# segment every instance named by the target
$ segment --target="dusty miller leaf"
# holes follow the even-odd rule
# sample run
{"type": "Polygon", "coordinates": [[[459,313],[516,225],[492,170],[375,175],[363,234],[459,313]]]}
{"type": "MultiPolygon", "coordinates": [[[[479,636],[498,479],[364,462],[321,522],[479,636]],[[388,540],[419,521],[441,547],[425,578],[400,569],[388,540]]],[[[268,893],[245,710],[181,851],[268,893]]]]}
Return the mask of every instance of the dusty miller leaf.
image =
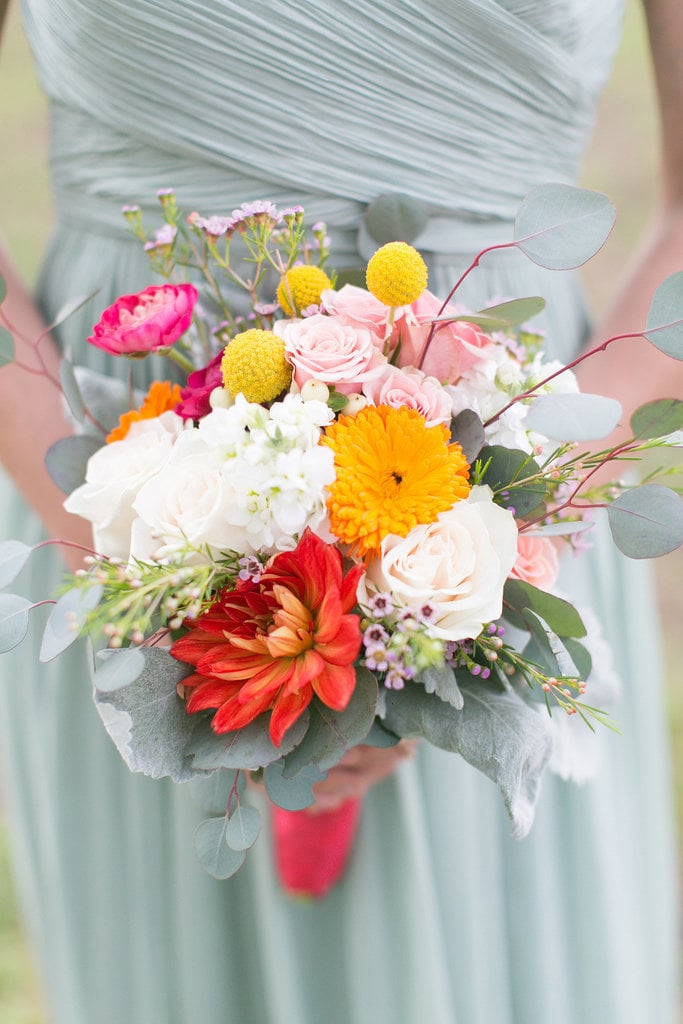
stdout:
{"type": "Polygon", "coordinates": [[[458,684],[454,670],[446,664],[439,666],[432,666],[422,671],[416,681],[423,685],[427,693],[434,694],[457,710],[463,708],[464,700],[458,684]]]}
{"type": "Polygon", "coordinates": [[[289,753],[304,737],[309,721],[308,710],[285,733],[280,748],[273,745],[268,733],[269,715],[261,715],[249,725],[241,729],[218,735],[213,732],[210,726],[210,716],[203,718],[186,750],[192,756],[194,768],[212,771],[219,768],[254,770],[264,767],[289,753]]]}

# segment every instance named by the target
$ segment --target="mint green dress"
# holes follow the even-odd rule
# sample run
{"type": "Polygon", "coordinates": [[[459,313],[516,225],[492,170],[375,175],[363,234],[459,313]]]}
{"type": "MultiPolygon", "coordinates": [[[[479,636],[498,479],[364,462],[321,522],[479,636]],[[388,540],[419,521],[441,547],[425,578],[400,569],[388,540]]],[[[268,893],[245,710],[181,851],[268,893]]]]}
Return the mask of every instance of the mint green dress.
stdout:
{"type": "MultiPolygon", "coordinates": [[[[291,901],[277,889],[267,833],[235,880],[215,882],[195,863],[191,832],[202,816],[185,787],[129,775],[96,716],[80,651],[42,669],[27,650],[1,661],[0,712],[4,766],[21,894],[53,1024],[642,1024],[674,1022],[676,998],[676,903],[667,763],[653,598],[646,574],[599,543],[591,556],[568,566],[563,588],[593,607],[614,647],[624,695],[615,713],[624,735],[601,735],[603,766],[597,779],[581,787],[547,776],[530,838],[514,842],[496,787],[456,757],[426,748],[368,796],[349,874],[324,902],[307,905],[291,901]]],[[[538,181],[574,181],[619,30],[622,0],[235,0],[23,0],[26,25],[52,111],[52,160],[57,226],[40,282],[40,300],[49,315],[72,297],[100,289],[96,298],[65,325],[60,336],[89,365],[121,373],[84,342],[100,310],[119,294],[150,283],[145,257],[122,225],[123,203],[155,207],[156,189],[173,185],[184,209],[221,214],[254,197],[304,205],[310,219],[327,221],[337,266],[356,266],[373,245],[359,225],[366,205],[383,193],[401,192],[425,202],[432,216],[419,242],[430,262],[432,291],[445,292],[472,252],[507,237],[522,196],[538,181]]],[[[463,302],[542,292],[549,299],[548,346],[560,358],[574,353],[586,329],[580,295],[572,276],[548,273],[509,255],[471,275],[463,302]]],[[[32,539],[40,530],[17,497],[6,495],[4,535],[32,539]]],[[[59,572],[47,555],[26,583],[42,596],[59,572]]]]}

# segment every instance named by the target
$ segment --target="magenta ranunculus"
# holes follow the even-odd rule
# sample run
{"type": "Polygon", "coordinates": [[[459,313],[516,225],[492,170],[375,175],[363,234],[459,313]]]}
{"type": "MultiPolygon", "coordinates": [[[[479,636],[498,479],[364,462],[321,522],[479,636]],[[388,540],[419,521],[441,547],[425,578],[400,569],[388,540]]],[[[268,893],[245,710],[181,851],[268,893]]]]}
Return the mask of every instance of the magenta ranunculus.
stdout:
{"type": "Polygon", "coordinates": [[[185,332],[191,324],[193,310],[198,298],[198,292],[192,284],[165,284],[160,286],[150,286],[139,293],[121,296],[104,311],[88,340],[93,345],[114,355],[146,355],[159,349],[172,346],[185,332]]]}
{"type": "Polygon", "coordinates": [[[200,419],[211,412],[210,398],[211,392],[222,384],[221,362],[223,354],[223,349],[210,361],[207,366],[193,372],[188,376],[187,385],[181,391],[181,401],[175,408],[175,413],[185,419],[200,419]]]}

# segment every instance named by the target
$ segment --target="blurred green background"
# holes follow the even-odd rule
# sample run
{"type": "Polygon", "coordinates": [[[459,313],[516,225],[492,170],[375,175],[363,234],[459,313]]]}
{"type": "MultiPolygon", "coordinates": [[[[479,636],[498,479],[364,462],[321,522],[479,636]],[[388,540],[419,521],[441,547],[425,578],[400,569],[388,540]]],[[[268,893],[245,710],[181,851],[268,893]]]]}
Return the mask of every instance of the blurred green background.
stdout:
{"type": "MultiPolygon", "coordinates": [[[[584,277],[594,310],[598,313],[624,267],[654,204],[657,157],[657,126],[649,62],[641,13],[636,0],[629,1],[623,41],[612,78],[601,105],[595,138],[585,166],[584,183],[607,192],[616,203],[619,214],[618,225],[602,253],[589,266],[584,277]]],[[[46,163],[47,144],[44,102],[34,75],[27,46],[23,38],[15,3],[10,13],[0,54],[0,136],[3,156],[0,166],[0,221],[7,243],[29,281],[35,278],[42,248],[50,229],[50,202],[46,163]]],[[[8,865],[7,830],[0,820],[0,1021],[4,1024],[46,1024],[28,949],[18,922],[8,865]]],[[[683,557],[680,552],[657,566],[661,607],[667,634],[668,693],[673,755],[677,781],[677,811],[680,831],[683,835],[683,690],[680,669],[681,642],[680,624],[683,619],[683,557]]]]}

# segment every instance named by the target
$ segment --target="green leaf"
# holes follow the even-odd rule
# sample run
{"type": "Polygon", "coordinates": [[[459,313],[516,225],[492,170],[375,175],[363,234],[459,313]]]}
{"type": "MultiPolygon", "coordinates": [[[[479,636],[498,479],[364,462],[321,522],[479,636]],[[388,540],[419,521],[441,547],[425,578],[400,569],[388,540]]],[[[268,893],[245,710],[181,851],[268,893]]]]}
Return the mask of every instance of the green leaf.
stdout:
{"type": "Polygon", "coordinates": [[[607,507],[610,530],[616,546],[623,554],[635,559],[658,557],[674,550],[683,544],[683,500],[669,488],[656,484],[646,484],[623,493],[607,507]]]}
{"type": "Polygon", "coordinates": [[[45,626],[38,659],[44,663],[51,661],[69,647],[78,639],[88,614],[98,605],[102,595],[102,586],[94,585],[86,589],[75,587],[65,592],[54,605],[45,626]]]}
{"type": "Polygon", "coordinates": [[[328,407],[334,412],[340,412],[345,408],[349,401],[348,396],[332,388],[329,395],[327,402],[328,407]]]}
{"type": "Polygon", "coordinates": [[[546,482],[540,478],[521,485],[516,485],[514,481],[529,477],[539,472],[538,464],[526,453],[519,450],[509,449],[499,445],[483,447],[478,457],[482,465],[488,464],[481,480],[495,491],[507,490],[510,496],[505,499],[505,505],[514,507],[517,515],[523,515],[535,509],[543,500],[546,494],[546,482]]]}
{"type": "Polygon", "coordinates": [[[87,295],[82,295],[67,301],[59,310],[54,319],[49,326],[47,330],[52,330],[59,326],[77,311],[97,295],[99,290],[98,289],[87,295]]]}
{"type": "Polygon", "coordinates": [[[550,666],[550,674],[568,677],[578,677],[578,672],[563,642],[556,633],[552,631],[544,620],[529,609],[525,609],[523,617],[531,635],[545,652],[548,658],[546,664],[550,666]]]}
{"type": "Polygon", "coordinates": [[[74,373],[84,404],[96,420],[108,431],[116,427],[121,416],[133,407],[138,407],[142,402],[144,394],[136,388],[131,399],[130,385],[127,381],[115,379],[81,366],[74,366],[74,373]]]}
{"type": "Polygon", "coordinates": [[[69,495],[85,481],[88,460],[102,445],[102,440],[88,435],[75,435],[61,439],[53,444],[48,450],[45,457],[45,462],[49,475],[62,492],[69,495]]]}
{"type": "Polygon", "coordinates": [[[530,536],[564,536],[585,531],[594,525],[591,521],[583,520],[568,520],[544,525],[537,524],[530,531],[523,531],[530,536]]]}
{"type": "Polygon", "coordinates": [[[425,204],[408,195],[397,193],[395,194],[383,194],[373,201],[366,209],[364,216],[365,227],[374,241],[380,246],[393,241],[411,242],[423,231],[429,219],[429,211],[425,204]]]}
{"type": "Polygon", "coordinates": [[[314,764],[322,771],[326,771],[337,763],[346,751],[364,741],[373,724],[377,706],[378,688],[376,679],[367,669],[357,668],[356,673],[356,688],[345,711],[335,711],[316,700],[309,706],[310,724],[304,740],[286,757],[285,777],[294,778],[306,765],[314,764]]]}
{"type": "Polygon", "coordinates": [[[631,427],[634,437],[641,439],[647,439],[665,437],[670,434],[683,429],[683,401],[672,398],[651,401],[636,409],[631,418],[631,427]]]}
{"type": "Polygon", "coordinates": [[[236,789],[237,795],[241,796],[246,787],[246,773],[239,770],[226,770],[220,769],[208,775],[199,775],[191,779],[188,784],[188,789],[195,804],[206,814],[220,816],[227,814],[229,801],[234,789],[236,789]]]}
{"type": "Polygon", "coordinates": [[[679,360],[683,359],[683,271],[679,271],[667,277],[657,289],[653,297],[647,319],[645,335],[657,349],[679,360]]]}
{"type": "MultiPolygon", "coordinates": [[[[189,667],[173,658],[166,650],[158,648],[139,648],[145,659],[145,669],[134,681],[113,691],[103,693],[95,688],[95,704],[106,729],[129,769],[157,779],[167,776],[177,782],[186,782],[196,774],[186,749],[201,722],[201,716],[187,715],[185,703],[177,694],[176,687],[189,672],[189,667]]],[[[98,657],[114,660],[129,655],[127,651],[102,651],[98,657]]]]}
{"type": "Polygon", "coordinates": [[[3,276],[0,273],[0,304],[5,300],[7,292],[6,289],[6,284],[3,276]]]}
{"type": "Polygon", "coordinates": [[[515,627],[527,631],[528,627],[523,615],[525,608],[533,611],[545,621],[551,630],[561,637],[582,637],[586,635],[585,627],[578,612],[569,602],[543,591],[524,581],[509,578],[505,583],[503,602],[503,616],[515,627]]]}
{"type": "Polygon", "coordinates": [[[578,672],[580,679],[587,680],[591,674],[592,668],[592,657],[588,649],[578,640],[571,638],[564,638],[563,642],[578,672]]]}
{"type": "Polygon", "coordinates": [[[34,549],[17,540],[0,541],[0,589],[4,588],[18,576],[34,549]]]}
{"type": "Polygon", "coordinates": [[[443,701],[459,711],[463,706],[464,700],[456,678],[455,671],[445,663],[439,666],[431,666],[421,672],[415,681],[423,685],[427,693],[436,695],[443,701]]]}
{"type": "Polygon", "coordinates": [[[29,620],[29,612],[32,606],[31,602],[25,598],[17,595],[7,594],[0,594],[0,653],[6,653],[19,645],[23,640],[28,632],[29,620]]]}
{"type": "Polygon", "coordinates": [[[268,734],[269,715],[262,715],[249,725],[241,729],[217,735],[210,729],[210,717],[202,721],[187,749],[187,753],[192,756],[194,768],[212,771],[218,768],[253,770],[264,767],[288,754],[303,739],[309,724],[309,715],[306,710],[285,734],[280,747],[275,747],[268,734]]]}
{"type": "Polygon", "coordinates": [[[228,824],[226,818],[208,818],[198,826],[194,834],[194,845],[198,860],[204,869],[213,877],[220,880],[226,879],[232,876],[237,872],[244,862],[247,853],[243,850],[234,850],[228,844],[226,835],[228,824]]]}
{"type": "Polygon", "coordinates": [[[225,838],[229,846],[236,851],[245,851],[254,845],[259,835],[261,828],[261,813],[254,807],[239,803],[234,812],[229,818],[225,834],[225,838]]]}
{"type": "Polygon", "coordinates": [[[283,773],[284,761],[278,761],[267,766],[264,773],[264,781],[269,798],[277,805],[291,811],[301,810],[311,805],[314,801],[312,786],[326,777],[326,772],[320,770],[313,764],[307,764],[293,777],[286,777],[283,773]]]}
{"type": "Polygon", "coordinates": [[[563,184],[549,183],[537,186],[531,190],[523,201],[515,221],[514,238],[517,245],[534,263],[551,270],[569,270],[583,265],[601,248],[612,230],[616,212],[608,197],[600,193],[563,184]]]}
{"type": "Polygon", "coordinates": [[[513,836],[520,838],[527,834],[531,826],[542,774],[551,753],[550,723],[547,716],[530,707],[515,694],[483,681],[463,685],[464,706],[460,712],[450,708],[434,695],[427,694],[419,687],[408,686],[404,690],[388,692],[384,725],[403,737],[424,738],[441,749],[456,752],[500,787],[506,807],[513,823],[513,836]]]}
{"type": "Polygon", "coordinates": [[[68,359],[63,358],[60,363],[59,371],[62,390],[66,401],[69,406],[71,412],[77,422],[82,423],[85,418],[85,407],[82,395],[71,363],[68,359]]]}
{"type": "Polygon", "coordinates": [[[585,393],[557,393],[537,396],[533,401],[528,411],[524,424],[525,428],[539,432],[549,438],[560,441],[586,441],[600,439],[610,434],[620,421],[622,409],[618,401],[604,396],[585,393]]]}
{"type": "Polygon", "coordinates": [[[0,367],[13,363],[15,358],[15,349],[14,340],[11,334],[4,326],[0,326],[0,367]]]}
{"type": "Polygon", "coordinates": [[[365,267],[355,267],[353,268],[348,268],[338,271],[335,286],[336,290],[340,290],[346,284],[365,289],[366,287],[366,271],[365,267]]]}
{"type": "Polygon", "coordinates": [[[400,741],[400,737],[386,729],[379,718],[375,718],[370,731],[363,741],[365,745],[386,749],[397,745],[400,741]]]}
{"type": "Polygon", "coordinates": [[[109,651],[99,652],[98,657],[100,664],[93,676],[93,684],[100,694],[110,694],[135,682],[141,675],[146,667],[145,653],[138,646],[115,651],[109,651]]]}
{"type": "Polygon", "coordinates": [[[481,419],[473,410],[465,409],[451,420],[451,441],[459,443],[466,459],[471,465],[479,454],[485,442],[485,433],[481,419]]]}
{"type": "Polygon", "coordinates": [[[518,326],[524,324],[543,310],[546,304],[545,299],[539,296],[530,296],[508,301],[491,306],[479,311],[477,315],[494,318],[508,327],[518,326]]]}

